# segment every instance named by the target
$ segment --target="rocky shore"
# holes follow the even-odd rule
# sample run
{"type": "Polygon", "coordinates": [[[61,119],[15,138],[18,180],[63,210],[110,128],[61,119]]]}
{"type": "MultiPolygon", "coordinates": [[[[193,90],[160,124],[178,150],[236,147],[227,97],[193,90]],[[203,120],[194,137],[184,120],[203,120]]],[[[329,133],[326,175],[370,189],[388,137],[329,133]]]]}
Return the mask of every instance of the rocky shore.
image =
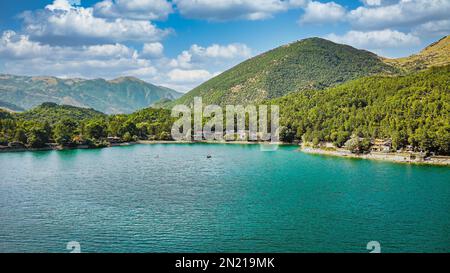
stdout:
{"type": "Polygon", "coordinates": [[[424,157],[418,154],[412,153],[388,152],[390,153],[380,152],[372,152],[365,154],[356,154],[352,153],[348,150],[344,149],[329,149],[315,148],[306,146],[302,146],[301,151],[310,154],[314,154],[352,158],[364,159],[375,160],[388,161],[398,163],[415,164],[438,165],[446,166],[450,166],[450,156],[434,156],[424,157]]]}

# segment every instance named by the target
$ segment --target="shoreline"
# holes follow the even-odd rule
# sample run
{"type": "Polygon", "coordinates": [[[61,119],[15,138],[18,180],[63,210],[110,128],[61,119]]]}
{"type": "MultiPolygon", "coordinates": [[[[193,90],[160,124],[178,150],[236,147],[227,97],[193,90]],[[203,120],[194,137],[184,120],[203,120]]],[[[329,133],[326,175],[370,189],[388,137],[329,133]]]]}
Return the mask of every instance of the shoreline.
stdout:
{"type": "Polygon", "coordinates": [[[395,152],[391,153],[373,152],[366,154],[354,154],[349,151],[344,149],[340,149],[330,150],[326,149],[316,148],[301,146],[300,151],[307,154],[329,156],[345,158],[361,159],[368,160],[374,160],[394,163],[407,164],[422,165],[445,166],[450,166],[450,156],[431,156],[426,159],[425,160],[415,156],[415,154],[409,153],[399,153],[395,152]]]}
{"type": "Polygon", "coordinates": [[[136,145],[146,145],[169,144],[223,144],[246,145],[280,145],[297,146],[297,144],[289,143],[283,143],[281,142],[273,144],[267,142],[247,141],[205,141],[181,141],[159,140],[138,140],[140,141],[132,142],[115,143],[104,147],[90,147],[86,145],[79,145],[74,147],[50,146],[39,148],[28,148],[24,147],[20,148],[5,147],[5,146],[0,147],[0,153],[28,152],[45,151],[62,151],[67,150],[90,149],[102,149],[116,147],[136,145]]]}
{"type": "Polygon", "coordinates": [[[391,153],[373,152],[366,154],[354,154],[347,150],[343,149],[328,149],[316,148],[294,143],[285,143],[281,142],[273,144],[267,142],[245,141],[179,141],[171,141],[157,140],[153,141],[147,140],[142,140],[134,142],[127,142],[114,144],[104,147],[90,147],[85,145],[81,145],[76,147],[64,147],[58,146],[38,148],[0,148],[0,153],[17,152],[55,151],[86,149],[100,149],[125,146],[138,145],[178,144],[218,144],[241,145],[269,145],[292,146],[297,146],[300,148],[297,150],[306,154],[358,159],[373,160],[404,164],[424,165],[443,166],[450,166],[450,156],[431,156],[424,160],[419,157],[415,157],[413,153],[391,153]]]}
{"type": "Polygon", "coordinates": [[[49,151],[55,151],[76,150],[91,150],[108,148],[122,146],[128,146],[138,144],[140,144],[136,142],[126,142],[128,143],[113,144],[103,147],[90,147],[87,145],[80,145],[73,147],[51,146],[44,147],[38,148],[18,148],[4,147],[0,148],[0,153],[9,153],[24,152],[28,152],[49,151]]]}
{"type": "Polygon", "coordinates": [[[275,143],[266,142],[250,141],[210,141],[205,140],[199,141],[152,141],[140,140],[142,141],[137,141],[136,144],[145,144],[149,145],[160,144],[231,144],[252,145],[284,145],[297,146],[297,144],[291,143],[285,143],[281,142],[275,143]]]}

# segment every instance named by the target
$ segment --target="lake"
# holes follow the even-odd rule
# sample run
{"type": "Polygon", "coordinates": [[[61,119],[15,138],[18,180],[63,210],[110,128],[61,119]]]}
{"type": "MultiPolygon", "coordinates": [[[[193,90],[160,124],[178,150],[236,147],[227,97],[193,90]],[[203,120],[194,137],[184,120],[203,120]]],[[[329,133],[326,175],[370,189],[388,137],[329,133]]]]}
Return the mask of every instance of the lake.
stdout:
{"type": "Polygon", "coordinates": [[[70,241],[80,242],[82,252],[358,252],[369,252],[366,248],[368,241],[379,241],[382,252],[450,252],[450,168],[444,167],[406,165],[383,162],[310,155],[299,152],[295,146],[284,146],[274,152],[262,152],[258,145],[187,144],[158,144],[154,145],[138,145],[95,150],[76,150],[10,153],[0,153],[0,252],[68,252],[65,245],[70,241]]]}

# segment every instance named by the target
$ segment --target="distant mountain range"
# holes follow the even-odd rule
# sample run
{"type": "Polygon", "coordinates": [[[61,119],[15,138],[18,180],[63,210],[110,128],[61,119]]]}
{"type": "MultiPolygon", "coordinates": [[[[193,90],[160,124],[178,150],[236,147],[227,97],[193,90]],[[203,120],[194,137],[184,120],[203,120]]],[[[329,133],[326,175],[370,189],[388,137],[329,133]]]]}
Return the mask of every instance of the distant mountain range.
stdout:
{"type": "Polygon", "coordinates": [[[171,89],[164,87],[153,85],[133,77],[124,77],[109,81],[102,79],[87,80],[83,79],[62,79],[54,77],[34,77],[7,75],[0,75],[0,107],[16,111],[32,108],[45,102],[50,102],[88,108],[93,108],[99,111],[110,114],[115,113],[130,113],[140,109],[148,107],[161,100],[167,101],[179,98],[182,94],[171,89]]]}
{"type": "Polygon", "coordinates": [[[26,110],[23,108],[18,106],[11,103],[6,102],[2,101],[0,101],[0,109],[4,109],[11,112],[20,112],[26,110]]]}
{"type": "Polygon", "coordinates": [[[412,71],[418,71],[434,66],[442,66],[450,63],[449,35],[439,41],[431,45],[418,54],[406,58],[390,59],[380,57],[373,53],[363,50],[359,50],[347,45],[338,44],[321,38],[310,38],[286,45],[267,52],[246,61],[202,84],[175,101],[162,103],[159,107],[170,107],[177,104],[191,104],[194,97],[202,96],[204,103],[224,105],[229,104],[243,104],[256,103],[269,99],[280,97],[293,92],[308,90],[319,90],[335,86],[354,79],[378,74],[389,75],[397,75],[412,71]]]}

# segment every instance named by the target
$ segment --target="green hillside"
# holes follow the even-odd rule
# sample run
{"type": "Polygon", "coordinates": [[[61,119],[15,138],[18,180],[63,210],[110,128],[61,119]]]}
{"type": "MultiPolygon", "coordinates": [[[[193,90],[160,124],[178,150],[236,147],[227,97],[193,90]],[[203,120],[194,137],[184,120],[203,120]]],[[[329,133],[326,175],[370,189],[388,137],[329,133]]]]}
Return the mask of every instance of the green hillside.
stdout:
{"type": "Polygon", "coordinates": [[[408,57],[395,59],[384,59],[385,63],[398,67],[399,69],[407,72],[412,71],[417,71],[437,66],[442,66],[450,64],[450,36],[447,36],[430,45],[423,50],[419,53],[408,57]]]}
{"type": "Polygon", "coordinates": [[[0,75],[0,96],[1,100],[18,106],[25,109],[29,109],[39,105],[45,102],[51,102],[95,109],[105,113],[130,113],[140,109],[145,108],[162,99],[168,99],[172,100],[180,97],[182,94],[167,88],[153,85],[132,77],[124,77],[109,81],[101,79],[90,80],[76,79],[61,79],[53,77],[28,77],[8,75],[0,75]]]}
{"type": "Polygon", "coordinates": [[[5,146],[12,142],[21,144],[31,148],[37,148],[46,147],[48,143],[56,143],[63,146],[73,147],[77,145],[86,145],[94,147],[103,147],[107,145],[106,139],[108,136],[119,137],[125,141],[131,141],[139,139],[164,140],[170,140],[170,134],[172,125],[175,119],[171,117],[169,110],[148,108],[140,110],[132,114],[106,115],[93,109],[81,108],[73,106],[59,105],[52,103],[46,103],[22,113],[13,113],[0,109],[0,145],[5,146]]]}
{"type": "Polygon", "coordinates": [[[395,73],[396,69],[382,62],[380,58],[372,53],[345,45],[337,44],[330,41],[318,38],[311,38],[280,47],[255,57],[244,62],[197,87],[181,98],[166,105],[185,104],[190,104],[195,96],[201,96],[206,104],[245,104],[259,102],[265,99],[279,97],[295,91],[318,89],[322,89],[340,84],[347,81],[364,76],[380,73],[395,73]]]}
{"type": "Polygon", "coordinates": [[[93,109],[76,107],[67,105],[58,105],[54,103],[44,103],[39,106],[27,111],[20,113],[14,115],[19,119],[29,121],[42,122],[46,122],[52,125],[62,120],[67,119],[72,119],[76,121],[80,121],[90,119],[102,117],[106,117],[106,115],[100,112],[93,109]]]}
{"type": "Polygon", "coordinates": [[[392,139],[394,148],[401,148],[411,144],[416,150],[431,151],[446,155],[450,154],[450,65],[438,67],[404,76],[373,76],[352,81],[339,86],[322,91],[308,91],[294,93],[269,102],[280,106],[281,123],[284,127],[281,138],[288,141],[301,140],[317,143],[324,141],[333,142],[338,146],[342,146],[353,134],[366,138],[387,138],[392,139]]]}

